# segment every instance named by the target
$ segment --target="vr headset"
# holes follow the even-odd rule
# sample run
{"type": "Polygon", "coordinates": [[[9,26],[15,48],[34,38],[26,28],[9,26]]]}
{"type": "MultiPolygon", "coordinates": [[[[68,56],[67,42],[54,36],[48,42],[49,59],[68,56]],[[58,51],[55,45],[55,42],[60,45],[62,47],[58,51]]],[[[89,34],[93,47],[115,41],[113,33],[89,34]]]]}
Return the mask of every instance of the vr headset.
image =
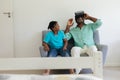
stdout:
{"type": "Polygon", "coordinates": [[[75,13],[75,17],[84,17],[84,11],[78,11],[76,12],[75,13]]]}

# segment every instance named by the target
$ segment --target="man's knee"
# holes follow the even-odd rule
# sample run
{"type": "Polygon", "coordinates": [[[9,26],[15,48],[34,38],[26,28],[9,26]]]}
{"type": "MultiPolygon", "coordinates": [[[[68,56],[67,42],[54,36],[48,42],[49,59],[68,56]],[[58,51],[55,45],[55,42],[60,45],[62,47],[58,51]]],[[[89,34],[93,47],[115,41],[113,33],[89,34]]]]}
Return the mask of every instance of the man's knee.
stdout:
{"type": "Polygon", "coordinates": [[[76,57],[80,57],[80,52],[81,48],[79,47],[73,47],[71,50],[71,56],[76,57]]]}
{"type": "Polygon", "coordinates": [[[74,51],[80,51],[82,49],[79,47],[74,47],[71,49],[71,53],[72,51],[76,52],[74,51]]]}

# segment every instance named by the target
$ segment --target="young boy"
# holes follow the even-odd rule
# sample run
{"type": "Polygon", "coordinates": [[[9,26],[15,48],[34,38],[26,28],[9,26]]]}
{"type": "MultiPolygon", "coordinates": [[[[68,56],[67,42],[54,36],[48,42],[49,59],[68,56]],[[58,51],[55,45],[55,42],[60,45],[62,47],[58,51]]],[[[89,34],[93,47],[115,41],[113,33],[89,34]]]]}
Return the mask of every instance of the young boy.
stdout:
{"type": "MultiPolygon", "coordinates": [[[[67,50],[67,45],[68,43],[64,33],[61,29],[60,31],[60,27],[58,23],[56,22],[58,21],[51,21],[49,24],[48,29],[52,30],[48,32],[45,37],[43,41],[44,50],[47,51],[48,51],[48,57],[56,57],[58,54],[62,56],[63,57],[69,57],[70,56],[67,50]]],[[[49,74],[50,72],[50,70],[45,70],[45,74],[49,74]]],[[[70,73],[73,73],[73,70],[70,70],[70,73]]]]}

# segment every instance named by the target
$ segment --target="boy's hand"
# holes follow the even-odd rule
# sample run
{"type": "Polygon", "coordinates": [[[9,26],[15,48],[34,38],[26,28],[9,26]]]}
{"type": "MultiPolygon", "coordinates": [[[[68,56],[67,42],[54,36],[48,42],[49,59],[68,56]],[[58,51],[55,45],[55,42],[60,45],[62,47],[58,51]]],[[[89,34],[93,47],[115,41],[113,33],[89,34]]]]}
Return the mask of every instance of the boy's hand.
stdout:
{"type": "Polygon", "coordinates": [[[63,47],[63,50],[67,50],[67,48],[65,47],[63,47]]]}
{"type": "Polygon", "coordinates": [[[49,51],[50,50],[48,46],[44,46],[44,49],[45,51],[49,51]]]}

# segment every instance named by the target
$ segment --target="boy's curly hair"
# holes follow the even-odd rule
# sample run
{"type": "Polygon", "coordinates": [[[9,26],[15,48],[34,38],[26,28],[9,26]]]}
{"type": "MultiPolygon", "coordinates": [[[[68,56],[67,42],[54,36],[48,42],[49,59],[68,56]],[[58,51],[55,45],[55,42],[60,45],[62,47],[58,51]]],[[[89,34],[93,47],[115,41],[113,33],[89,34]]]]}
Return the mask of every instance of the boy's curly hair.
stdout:
{"type": "Polygon", "coordinates": [[[52,28],[54,28],[57,23],[57,21],[51,21],[48,26],[49,27],[47,28],[52,30],[52,28]]]}

